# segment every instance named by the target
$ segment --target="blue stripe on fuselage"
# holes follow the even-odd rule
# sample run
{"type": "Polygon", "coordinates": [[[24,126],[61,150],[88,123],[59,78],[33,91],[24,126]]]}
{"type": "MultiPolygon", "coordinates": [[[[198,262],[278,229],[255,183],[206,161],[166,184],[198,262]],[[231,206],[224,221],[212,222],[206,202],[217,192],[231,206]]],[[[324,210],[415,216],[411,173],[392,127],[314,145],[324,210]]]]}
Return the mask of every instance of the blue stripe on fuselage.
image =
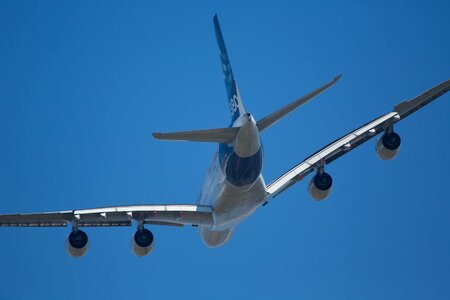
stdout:
{"type": "Polygon", "coordinates": [[[241,157],[236,154],[233,147],[226,144],[219,144],[219,160],[221,168],[228,182],[236,186],[242,186],[249,185],[255,182],[261,173],[262,169],[263,159],[263,155],[262,146],[254,155],[247,157],[241,157]]]}

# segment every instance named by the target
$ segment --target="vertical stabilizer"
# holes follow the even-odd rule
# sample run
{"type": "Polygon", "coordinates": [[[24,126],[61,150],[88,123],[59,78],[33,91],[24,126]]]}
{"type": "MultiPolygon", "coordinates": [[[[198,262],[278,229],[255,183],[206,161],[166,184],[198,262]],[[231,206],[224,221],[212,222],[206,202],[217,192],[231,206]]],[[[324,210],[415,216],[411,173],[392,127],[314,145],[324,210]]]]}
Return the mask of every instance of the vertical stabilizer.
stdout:
{"type": "Polygon", "coordinates": [[[213,19],[214,26],[215,30],[215,34],[220,52],[220,57],[222,65],[222,70],[225,78],[224,78],[229,104],[232,121],[233,122],[242,114],[245,112],[243,105],[236,82],[234,78],[231,66],[225,44],[222,33],[220,27],[217,15],[215,15],[213,19]]]}

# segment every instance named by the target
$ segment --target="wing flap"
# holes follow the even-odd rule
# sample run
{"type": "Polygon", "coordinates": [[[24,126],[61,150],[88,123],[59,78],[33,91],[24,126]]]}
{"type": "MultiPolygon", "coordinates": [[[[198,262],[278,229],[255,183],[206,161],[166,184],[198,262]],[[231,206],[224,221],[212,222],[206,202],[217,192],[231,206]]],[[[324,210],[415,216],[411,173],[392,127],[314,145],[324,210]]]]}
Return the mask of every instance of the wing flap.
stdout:
{"type": "Polygon", "coordinates": [[[27,214],[18,214],[0,215],[0,226],[3,227],[65,227],[71,218],[71,212],[57,212],[53,213],[27,214]]]}

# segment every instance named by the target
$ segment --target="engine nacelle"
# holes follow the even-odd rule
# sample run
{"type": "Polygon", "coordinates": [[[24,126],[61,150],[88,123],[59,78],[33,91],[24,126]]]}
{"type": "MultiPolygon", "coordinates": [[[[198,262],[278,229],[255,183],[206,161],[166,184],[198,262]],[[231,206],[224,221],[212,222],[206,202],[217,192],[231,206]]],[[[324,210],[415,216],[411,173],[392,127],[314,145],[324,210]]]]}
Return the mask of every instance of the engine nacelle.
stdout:
{"type": "Polygon", "coordinates": [[[309,184],[308,190],[310,195],[313,200],[319,201],[323,200],[327,198],[331,190],[332,184],[332,177],[327,173],[323,172],[322,174],[317,173],[311,180],[309,184]]]}
{"type": "Polygon", "coordinates": [[[137,230],[136,232],[132,238],[131,243],[133,252],[134,252],[136,256],[141,256],[139,257],[145,256],[151,252],[153,248],[154,242],[154,237],[151,231],[148,230],[144,228],[145,229],[137,230]]]}
{"type": "Polygon", "coordinates": [[[376,147],[376,151],[380,159],[385,160],[389,160],[393,158],[397,155],[401,143],[401,139],[399,135],[394,132],[390,132],[392,133],[384,133],[382,137],[377,141],[376,147]]]}
{"type": "Polygon", "coordinates": [[[87,234],[83,231],[79,230],[73,230],[69,235],[67,239],[66,246],[68,254],[72,257],[77,258],[81,257],[81,256],[85,255],[88,249],[88,238],[87,234]]]}

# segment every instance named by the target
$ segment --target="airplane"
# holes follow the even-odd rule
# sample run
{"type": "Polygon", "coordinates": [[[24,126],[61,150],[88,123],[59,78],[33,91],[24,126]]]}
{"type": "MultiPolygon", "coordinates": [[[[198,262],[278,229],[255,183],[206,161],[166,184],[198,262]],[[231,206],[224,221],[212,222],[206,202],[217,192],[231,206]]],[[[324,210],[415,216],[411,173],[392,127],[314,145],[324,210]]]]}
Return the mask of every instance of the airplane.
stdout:
{"type": "Polygon", "coordinates": [[[261,173],[263,164],[263,151],[261,134],[271,126],[333,85],[340,79],[340,75],[329,82],[257,121],[252,114],[245,110],[233,73],[218,19],[216,14],[213,21],[220,57],[231,117],[231,124],[225,128],[164,133],[154,133],[153,137],[159,140],[205,142],[218,143],[218,147],[203,184],[198,202],[194,204],[168,204],[130,205],[85,209],[41,213],[0,215],[0,227],[72,227],[67,239],[66,244],[68,254],[73,257],[80,257],[86,254],[89,242],[87,234],[79,228],[88,227],[107,227],[136,225],[137,229],[131,240],[133,252],[138,256],[145,256],[152,251],[155,239],[153,233],[144,225],[158,225],[179,226],[190,225],[198,227],[203,241],[208,247],[220,247],[229,241],[238,225],[270,200],[280,194],[312,173],[308,188],[311,198],[317,201],[325,200],[329,195],[333,184],[332,176],[325,171],[325,167],[338,158],[378,135],[382,133],[376,144],[376,152],[382,160],[390,160],[397,155],[402,139],[394,130],[394,125],[444,94],[450,89],[450,80],[445,81],[414,98],[395,105],[393,110],[376,118],[332,142],[306,158],[267,185],[261,173]]]}

